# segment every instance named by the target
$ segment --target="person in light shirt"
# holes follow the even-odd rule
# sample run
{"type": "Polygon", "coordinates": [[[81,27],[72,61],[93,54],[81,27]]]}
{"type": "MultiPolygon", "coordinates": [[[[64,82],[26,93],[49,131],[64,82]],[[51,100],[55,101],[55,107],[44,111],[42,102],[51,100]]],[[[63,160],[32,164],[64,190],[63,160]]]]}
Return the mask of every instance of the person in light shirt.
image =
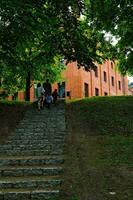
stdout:
{"type": "Polygon", "coordinates": [[[43,109],[44,99],[44,92],[45,92],[42,86],[41,85],[40,81],[37,85],[37,90],[38,104],[38,109],[39,111],[42,107],[43,109]]]}

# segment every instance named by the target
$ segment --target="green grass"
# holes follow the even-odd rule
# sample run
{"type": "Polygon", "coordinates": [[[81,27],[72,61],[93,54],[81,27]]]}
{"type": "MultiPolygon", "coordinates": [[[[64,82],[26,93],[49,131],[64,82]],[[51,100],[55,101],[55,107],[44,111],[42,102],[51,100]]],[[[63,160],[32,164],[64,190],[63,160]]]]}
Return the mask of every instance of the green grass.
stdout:
{"type": "Polygon", "coordinates": [[[133,102],[133,97],[122,96],[122,97],[97,97],[88,99],[69,101],[66,106],[67,116],[68,137],[66,147],[66,152],[65,173],[64,175],[65,183],[63,187],[65,199],[72,200],[133,200],[133,191],[132,187],[133,183],[133,102]]]}
{"type": "Polygon", "coordinates": [[[70,106],[72,110],[75,115],[75,119],[78,120],[78,124],[79,122],[81,128],[87,127],[88,128],[97,134],[104,135],[119,135],[117,134],[124,135],[128,135],[133,134],[133,97],[131,96],[124,96],[120,97],[97,97],[88,99],[88,98],[81,100],[68,102],[68,106],[70,106]]]}

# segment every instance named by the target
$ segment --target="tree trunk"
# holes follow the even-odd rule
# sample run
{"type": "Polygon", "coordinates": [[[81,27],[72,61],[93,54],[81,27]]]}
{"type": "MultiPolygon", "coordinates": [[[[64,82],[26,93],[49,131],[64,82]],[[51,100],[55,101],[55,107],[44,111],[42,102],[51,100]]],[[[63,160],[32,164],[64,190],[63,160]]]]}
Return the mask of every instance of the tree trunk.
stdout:
{"type": "Polygon", "coordinates": [[[26,88],[25,99],[26,101],[30,101],[30,84],[31,78],[31,74],[32,73],[28,72],[26,80],[26,88]]]}

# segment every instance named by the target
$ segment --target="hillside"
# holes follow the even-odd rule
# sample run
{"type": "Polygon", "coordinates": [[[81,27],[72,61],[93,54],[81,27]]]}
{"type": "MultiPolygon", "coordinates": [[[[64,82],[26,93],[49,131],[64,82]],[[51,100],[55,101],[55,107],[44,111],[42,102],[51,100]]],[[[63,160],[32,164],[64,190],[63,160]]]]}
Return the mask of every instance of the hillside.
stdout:
{"type": "Polygon", "coordinates": [[[123,96],[121,97],[100,97],[88,98],[81,100],[69,101],[66,105],[68,136],[66,147],[66,163],[65,161],[66,170],[64,176],[65,182],[63,188],[65,199],[74,200],[133,200],[133,192],[132,188],[133,182],[133,97],[129,96],[123,96]]]}
{"type": "Polygon", "coordinates": [[[10,134],[14,129],[19,122],[23,117],[25,112],[28,108],[30,104],[25,102],[8,101],[0,101],[0,143],[4,142],[7,139],[10,134]]]}

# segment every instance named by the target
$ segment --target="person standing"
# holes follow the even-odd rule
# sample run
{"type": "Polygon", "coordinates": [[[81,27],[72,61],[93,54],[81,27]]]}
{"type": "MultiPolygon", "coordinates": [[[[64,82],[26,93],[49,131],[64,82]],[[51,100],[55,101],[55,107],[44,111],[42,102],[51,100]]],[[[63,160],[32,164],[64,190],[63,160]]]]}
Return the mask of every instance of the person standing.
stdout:
{"type": "Polygon", "coordinates": [[[37,90],[38,104],[38,109],[39,111],[42,107],[43,109],[44,97],[44,91],[43,86],[42,88],[40,81],[37,85],[37,90]]]}
{"type": "Polygon", "coordinates": [[[52,94],[53,98],[53,103],[56,104],[57,100],[58,95],[59,97],[57,90],[56,88],[52,94]]]}
{"type": "Polygon", "coordinates": [[[47,79],[45,83],[44,81],[43,87],[45,91],[45,96],[47,96],[47,95],[52,93],[52,87],[49,81],[49,79],[47,79]]]}

